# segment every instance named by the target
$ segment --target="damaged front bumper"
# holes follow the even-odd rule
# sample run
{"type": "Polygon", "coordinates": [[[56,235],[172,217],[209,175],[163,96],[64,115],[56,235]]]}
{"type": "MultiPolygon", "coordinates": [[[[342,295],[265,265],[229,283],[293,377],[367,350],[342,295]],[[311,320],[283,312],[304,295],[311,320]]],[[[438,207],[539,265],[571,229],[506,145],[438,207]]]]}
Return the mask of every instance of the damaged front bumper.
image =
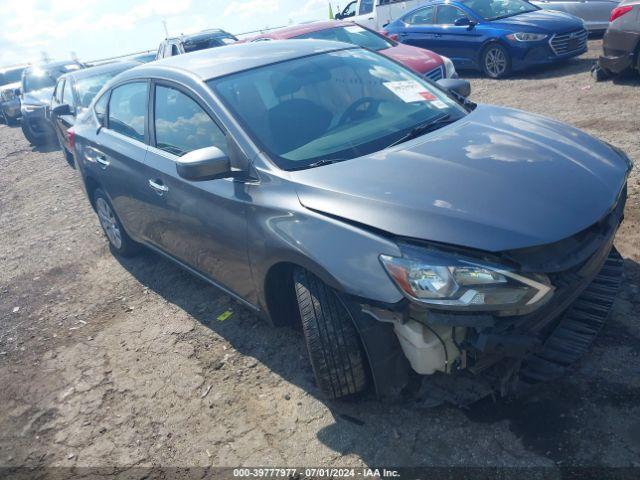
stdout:
{"type": "Polygon", "coordinates": [[[603,55],[599,57],[598,63],[601,68],[609,72],[617,74],[622,72],[633,66],[637,47],[640,43],[640,33],[620,30],[608,30],[603,40],[603,55]]]}
{"type": "Polygon", "coordinates": [[[553,271],[548,274],[556,290],[551,300],[534,312],[523,315],[503,316],[484,312],[468,313],[450,312],[428,309],[407,301],[390,308],[360,303],[357,325],[368,355],[377,392],[380,397],[393,397],[398,395],[416,373],[421,375],[430,390],[444,392],[444,399],[460,405],[467,404],[491,394],[509,395],[539,382],[558,378],[586,352],[608,318],[622,279],[623,260],[613,246],[613,238],[622,219],[626,195],[623,189],[620,201],[607,217],[579,236],[538,251],[520,252],[528,257],[531,265],[545,261],[553,271]]]}

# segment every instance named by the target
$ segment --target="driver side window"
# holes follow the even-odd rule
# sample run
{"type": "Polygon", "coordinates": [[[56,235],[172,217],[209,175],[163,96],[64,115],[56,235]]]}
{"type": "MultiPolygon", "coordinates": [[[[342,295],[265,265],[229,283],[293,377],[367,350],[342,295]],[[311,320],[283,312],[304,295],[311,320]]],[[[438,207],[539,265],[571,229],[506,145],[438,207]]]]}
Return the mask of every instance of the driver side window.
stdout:
{"type": "Polygon", "coordinates": [[[363,15],[371,13],[373,10],[373,0],[361,0],[359,10],[359,15],[363,15]]]}
{"type": "Polygon", "coordinates": [[[441,25],[454,25],[456,21],[461,18],[467,18],[467,15],[463,11],[456,7],[452,5],[445,4],[438,6],[437,15],[437,19],[435,23],[441,25]]]}
{"type": "Polygon", "coordinates": [[[357,1],[352,2],[346,6],[342,13],[342,18],[346,18],[355,16],[356,14],[357,1]]]}

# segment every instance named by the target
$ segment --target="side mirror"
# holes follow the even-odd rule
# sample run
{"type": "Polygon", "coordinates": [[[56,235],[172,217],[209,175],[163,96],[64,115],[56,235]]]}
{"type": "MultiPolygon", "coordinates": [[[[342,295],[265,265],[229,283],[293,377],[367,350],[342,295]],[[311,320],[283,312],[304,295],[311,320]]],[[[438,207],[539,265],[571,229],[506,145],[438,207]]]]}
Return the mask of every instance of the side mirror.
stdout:
{"type": "Polygon", "coordinates": [[[454,25],[457,26],[464,26],[468,27],[469,30],[475,27],[476,23],[476,22],[472,20],[467,17],[460,17],[455,20],[454,25]]]}
{"type": "Polygon", "coordinates": [[[468,97],[471,93],[471,86],[469,81],[460,79],[441,79],[436,82],[439,86],[454,93],[463,97],[468,97]]]}
{"type": "Polygon", "coordinates": [[[336,20],[341,20],[343,18],[341,13],[335,13],[334,18],[336,20]]]}
{"type": "Polygon", "coordinates": [[[67,104],[62,104],[55,106],[51,111],[52,114],[56,116],[60,116],[71,115],[71,107],[67,104]]]}
{"type": "Polygon", "coordinates": [[[190,152],[177,159],[177,172],[179,176],[187,180],[194,181],[215,180],[213,179],[229,178],[235,176],[235,172],[232,170],[229,157],[217,147],[208,147],[190,152]]]}

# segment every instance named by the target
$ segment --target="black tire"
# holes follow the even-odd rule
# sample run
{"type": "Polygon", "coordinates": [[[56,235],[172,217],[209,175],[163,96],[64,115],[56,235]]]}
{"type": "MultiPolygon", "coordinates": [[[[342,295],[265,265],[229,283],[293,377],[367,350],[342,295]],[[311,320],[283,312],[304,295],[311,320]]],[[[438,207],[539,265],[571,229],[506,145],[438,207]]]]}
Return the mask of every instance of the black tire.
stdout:
{"type": "Polygon", "coordinates": [[[141,249],[141,245],[130,238],[123,227],[111,203],[106,195],[100,188],[95,190],[93,197],[94,199],[94,205],[100,224],[109,243],[109,246],[113,254],[122,257],[132,257],[139,253],[141,249]],[[107,220],[106,214],[107,212],[111,215],[111,219],[107,220]]]}
{"type": "Polygon", "coordinates": [[[17,119],[5,115],[5,121],[8,126],[15,126],[17,123],[17,119]]]}
{"type": "Polygon", "coordinates": [[[506,48],[498,43],[491,43],[484,48],[480,57],[481,67],[484,74],[490,78],[498,79],[507,77],[511,72],[512,63],[510,55],[506,48]],[[491,58],[497,58],[495,59],[504,58],[504,64],[500,63],[501,67],[491,67],[491,58]]]}
{"type": "Polygon", "coordinates": [[[24,135],[27,140],[31,145],[36,146],[41,146],[45,144],[46,140],[42,137],[38,137],[34,135],[31,129],[28,125],[28,122],[24,121],[21,124],[21,128],[24,135]]]}
{"type": "Polygon", "coordinates": [[[294,274],[294,284],[302,323],[302,327],[311,363],[319,389],[330,399],[336,399],[355,394],[364,390],[368,384],[366,358],[361,344],[359,335],[346,309],[337,296],[335,292],[314,275],[302,269],[295,269],[294,274]]]}

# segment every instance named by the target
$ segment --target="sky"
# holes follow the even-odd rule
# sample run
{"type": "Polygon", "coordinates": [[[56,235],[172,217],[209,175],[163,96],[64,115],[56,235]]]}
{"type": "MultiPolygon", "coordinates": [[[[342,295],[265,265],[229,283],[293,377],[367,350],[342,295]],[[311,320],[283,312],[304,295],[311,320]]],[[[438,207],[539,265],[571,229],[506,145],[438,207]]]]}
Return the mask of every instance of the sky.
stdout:
{"type": "MultiPolygon", "coordinates": [[[[73,51],[82,62],[150,49],[155,50],[165,36],[162,21],[165,19],[170,36],[195,32],[207,28],[222,28],[232,33],[240,33],[270,27],[275,27],[304,21],[328,19],[330,0],[103,0],[0,0],[0,66],[41,61],[43,51],[53,60],[70,59],[73,51]]],[[[340,1],[331,0],[335,12],[338,5],[346,5],[347,0],[340,1]]]]}

